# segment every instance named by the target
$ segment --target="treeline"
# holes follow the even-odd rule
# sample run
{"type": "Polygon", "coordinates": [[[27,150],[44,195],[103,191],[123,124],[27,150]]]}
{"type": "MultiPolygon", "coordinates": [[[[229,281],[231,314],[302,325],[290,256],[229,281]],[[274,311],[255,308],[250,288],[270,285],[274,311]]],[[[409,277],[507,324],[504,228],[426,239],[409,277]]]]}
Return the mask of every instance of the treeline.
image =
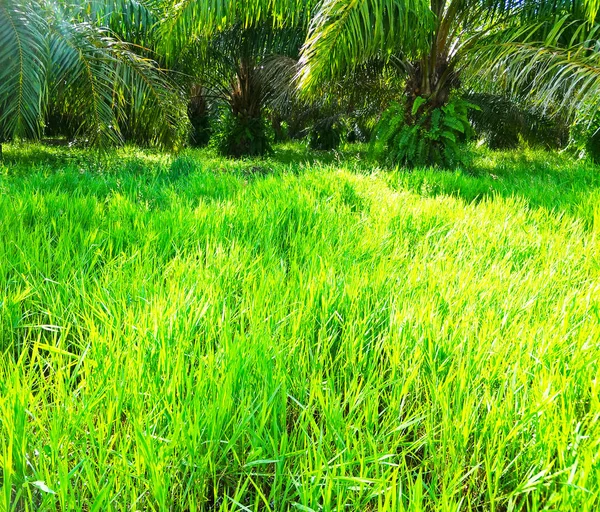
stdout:
{"type": "Polygon", "coordinates": [[[550,148],[572,147],[596,157],[598,119],[596,113],[600,87],[597,6],[594,0],[416,0],[367,0],[359,3],[346,0],[95,0],[87,3],[62,0],[0,0],[0,143],[13,138],[64,137],[82,144],[121,144],[125,142],[166,147],[214,145],[221,154],[237,157],[269,153],[274,142],[305,138],[313,149],[334,150],[343,140],[368,142],[381,159],[395,164],[454,166],[463,160],[465,142],[477,135],[494,148],[513,147],[523,142],[550,148]]]}

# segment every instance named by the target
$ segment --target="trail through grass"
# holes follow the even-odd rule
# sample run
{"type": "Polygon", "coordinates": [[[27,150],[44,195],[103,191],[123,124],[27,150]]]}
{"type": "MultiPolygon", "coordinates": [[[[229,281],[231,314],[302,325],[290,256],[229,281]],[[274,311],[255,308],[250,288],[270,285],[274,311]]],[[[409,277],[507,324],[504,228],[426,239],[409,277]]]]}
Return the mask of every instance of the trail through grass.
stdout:
{"type": "Polygon", "coordinates": [[[128,149],[108,156],[39,146],[8,146],[0,178],[0,510],[323,511],[595,511],[600,506],[600,414],[598,366],[600,351],[600,173],[597,168],[548,153],[482,153],[465,172],[383,172],[354,154],[322,158],[288,146],[267,160],[232,163],[198,151],[174,157],[128,149]]]}

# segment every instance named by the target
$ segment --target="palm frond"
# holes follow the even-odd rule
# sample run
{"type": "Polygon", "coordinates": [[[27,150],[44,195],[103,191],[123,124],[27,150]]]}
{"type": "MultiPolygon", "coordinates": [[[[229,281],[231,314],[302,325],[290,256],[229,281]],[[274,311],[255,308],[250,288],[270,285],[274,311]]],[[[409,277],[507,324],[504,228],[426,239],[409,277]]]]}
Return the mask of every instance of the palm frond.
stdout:
{"type": "Polygon", "coordinates": [[[105,30],[99,29],[88,23],[71,23],[59,17],[54,19],[50,26],[51,30],[50,39],[54,83],[67,102],[67,108],[77,114],[80,120],[79,135],[84,136],[90,144],[121,143],[122,139],[117,119],[123,117],[122,106],[115,101],[113,91],[119,79],[116,69],[116,60],[110,49],[114,42],[105,30]]]}
{"type": "Polygon", "coordinates": [[[600,106],[600,24],[590,24],[587,20],[564,17],[497,32],[479,42],[469,53],[470,59],[466,68],[472,82],[477,81],[480,88],[503,89],[514,97],[533,101],[543,110],[552,110],[580,117],[586,112],[600,106]]]}
{"type": "Polygon", "coordinates": [[[116,71],[119,79],[115,94],[121,107],[118,111],[126,113],[119,121],[123,131],[127,128],[127,135],[135,140],[142,140],[147,144],[163,147],[176,147],[186,138],[187,126],[186,104],[183,93],[165,73],[159,69],[154,61],[142,57],[133,52],[123,43],[112,48],[117,64],[116,71]]]}
{"type": "Polygon", "coordinates": [[[46,92],[46,75],[48,56],[48,51],[46,35],[47,29],[44,18],[40,15],[41,7],[37,2],[12,0],[0,0],[0,136],[9,137],[16,135],[36,137],[39,133],[46,92]]]}
{"type": "Polygon", "coordinates": [[[83,21],[90,21],[96,25],[107,27],[121,38],[131,44],[135,44],[147,50],[154,46],[156,41],[155,32],[161,19],[165,13],[163,0],[93,0],[85,3],[85,9],[80,15],[83,21]]]}
{"type": "Polygon", "coordinates": [[[160,31],[163,49],[169,61],[173,61],[176,57],[186,46],[196,39],[209,36],[220,30],[237,25],[246,28],[267,22],[273,27],[296,26],[309,19],[308,15],[317,0],[173,0],[171,7],[161,24],[160,31]]]}
{"type": "Polygon", "coordinates": [[[435,20],[427,1],[423,0],[366,0],[362,1],[344,0],[324,0],[312,20],[308,38],[302,52],[301,62],[300,83],[303,88],[310,89],[315,87],[318,83],[338,77],[376,55],[387,56],[399,49],[407,55],[416,56],[426,49],[431,37],[435,20]]]}
{"type": "Polygon", "coordinates": [[[149,42],[153,30],[163,15],[166,4],[164,0],[90,0],[86,2],[74,2],[70,0],[44,0],[48,3],[60,8],[66,13],[66,17],[76,22],[88,22],[95,25],[109,28],[130,43],[141,44],[142,39],[149,42]]]}
{"type": "Polygon", "coordinates": [[[59,12],[51,25],[51,47],[53,79],[57,96],[64,99],[63,109],[78,113],[78,134],[92,144],[121,143],[127,138],[151,144],[166,146],[177,145],[184,136],[186,126],[185,106],[180,92],[153,61],[137,54],[128,44],[121,41],[112,32],[85,22],[74,23],[61,17],[59,12]]]}

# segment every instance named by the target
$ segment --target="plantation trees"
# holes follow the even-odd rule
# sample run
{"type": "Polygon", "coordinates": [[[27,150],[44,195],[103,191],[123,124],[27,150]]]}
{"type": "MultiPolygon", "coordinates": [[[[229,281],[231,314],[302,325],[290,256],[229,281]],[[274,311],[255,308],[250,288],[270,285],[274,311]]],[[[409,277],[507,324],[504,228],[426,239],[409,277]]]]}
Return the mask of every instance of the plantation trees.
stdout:
{"type": "MultiPolygon", "coordinates": [[[[362,95],[360,80],[353,79],[376,62],[387,70],[382,76],[395,80],[389,91],[405,88],[397,103],[385,114],[378,140],[396,162],[451,164],[459,158],[457,148],[470,129],[466,114],[470,106],[456,92],[466,88],[484,93],[507,92],[518,99],[535,100],[537,107],[566,115],[575,111],[581,119],[594,119],[600,96],[600,53],[598,49],[597,0],[143,0],[93,0],[85,3],[62,0],[0,0],[0,143],[15,136],[38,137],[51,123],[89,143],[132,141],[173,146],[185,140],[189,125],[186,101],[197,142],[206,139],[208,105],[227,105],[217,129],[221,151],[235,156],[263,153],[268,147],[264,109],[296,76],[300,90],[333,100],[312,103],[321,106],[345,105],[327,117],[328,123],[343,110],[362,112],[369,101],[351,99],[362,95]],[[347,103],[332,95],[336,90],[348,95],[347,103]],[[286,62],[289,70],[278,74],[280,62],[286,62]],[[160,67],[172,68],[169,76],[160,67]]],[[[324,146],[320,134],[316,145],[324,146]]],[[[302,103],[287,103],[301,109],[302,103]]]]}
{"type": "Polygon", "coordinates": [[[270,147],[264,115],[264,107],[278,78],[269,69],[273,57],[297,57],[305,38],[310,4],[299,0],[230,1],[224,0],[185,0],[172,4],[166,21],[159,29],[162,49],[168,63],[184,70],[188,76],[194,76],[202,85],[203,93],[215,103],[226,106],[216,127],[217,146],[222,154],[233,156],[264,154],[270,147]]]}
{"type": "Polygon", "coordinates": [[[217,148],[222,154],[237,157],[251,155],[259,155],[269,151],[270,145],[264,113],[264,108],[273,94],[274,84],[279,84],[280,78],[273,75],[272,67],[274,56],[297,56],[303,41],[304,31],[293,28],[276,28],[269,22],[263,22],[247,27],[240,23],[217,31],[210,36],[198,38],[190,43],[183,59],[190,67],[190,62],[197,63],[197,71],[191,71],[203,85],[203,93],[212,103],[222,107],[218,121],[213,128],[217,148]]]}
{"type": "Polygon", "coordinates": [[[597,50],[596,5],[592,2],[564,0],[366,0],[359,2],[347,0],[328,0],[320,3],[312,21],[310,33],[303,51],[300,83],[306,89],[318,89],[318,84],[336,78],[374,56],[385,58],[404,73],[406,83],[403,104],[389,115],[392,119],[382,134],[390,152],[401,162],[410,164],[425,163],[453,164],[455,146],[467,129],[465,113],[469,105],[451,96],[464,82],[472,79],[533,97],[544,104],[573,109],[595,100],[600,89],[600,61],[597,50]]]}

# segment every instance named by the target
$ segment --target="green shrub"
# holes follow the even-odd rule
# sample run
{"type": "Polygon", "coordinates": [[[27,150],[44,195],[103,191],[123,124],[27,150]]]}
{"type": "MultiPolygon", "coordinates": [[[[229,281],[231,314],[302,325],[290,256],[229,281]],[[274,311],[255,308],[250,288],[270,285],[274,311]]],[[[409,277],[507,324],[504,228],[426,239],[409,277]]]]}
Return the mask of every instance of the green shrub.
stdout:
{"type": "Polygon", "coordinates": [[[217,150],[221,155],[239,158],[245,156],[258,156],[267,154],[272,151],[271,143],[272,139],[271,131],[263,118],[246,117],[239,114],[235,115],[228,109],[221,114],[215,130],[214,139],[214,144],[217,150]]]}
{"type": "Polygon", "coordinates": [[[469,119],[478,135],[484,138],[488,146],[492,149],[510,149],[515,148],[523,141],[532,146],[539,146],[549,149],[558,149],[564,147],[568,142],[569,131],[566,121],[558,116],[551,116],[529,106],[520,104],[508,97],[490,94],[468,94],[467,99],[479,108],[470,110],[469,119]]]}
{"type": "Polygon", "coordinates": [[[347,142],[353,143],[356,142],[367,142],[371,139],[373,131],[373,125],[375,124],[372,119],[366,118],[368,119],[357,117],[351,124],[346,137],[347,142]]]}
{"type": "Polygon", "coordinates": [[[589,131],[591,132],[587,138],[585,148],[587,154],[591,160],[595,163],[600,163],[600,129],[597,129],[589,131]]]}
{"type": "Polygon", "coordinates": [[[438,107],[431,107],[425,98],[417,97],[409,111],[404,103],[394,103],[383,115],[375,131],[375,144],[376,152],[384,155],[384,159],[387,163],[411,167],[432,166],[453,168],[462,162],[463,151],[462,145],[473,133],[467,116],[469,107],[474,106],[466,101],[459,99],[451,100],[448,104],[438,107]]]}
{"type": "Polygon", "coordinates": [[[523,129],[524,119],[521,111],[515,107],[514,103],[503,97],[489,94],[477,94],[469,96],[469,100],[479,107],[468,114],[473,127],[478,135],[484,138],[487,144],[490,149],[509,149],[516,148],[520,142],[523,129]]]}
{"type": "Polygon", "coordinates": [[[210,118],[206,113],[198,113],[188,110],[188,116],[191,124],[190,145],[194,147],[204,147],[209,143],[212,132],[210,118]]]}
{"type": "Polygon", "coordinates": [[[309,146],[311,149],[328,151],[338,148],[342,140],[343,126],[341,122],[337,119],[327,118],[329,119],[320,120],[315,123],[310,133],[309,146]]]}
{"type": "Polygon", "coordinates": [[[600,163],[600,113],[596,112],[590,112],[586,115],[582,115],[578,123],[574,124],[571,128],[570,133],[570,146],[581,155],[585,155],[591,159],[594,163],[600,163]]]}

